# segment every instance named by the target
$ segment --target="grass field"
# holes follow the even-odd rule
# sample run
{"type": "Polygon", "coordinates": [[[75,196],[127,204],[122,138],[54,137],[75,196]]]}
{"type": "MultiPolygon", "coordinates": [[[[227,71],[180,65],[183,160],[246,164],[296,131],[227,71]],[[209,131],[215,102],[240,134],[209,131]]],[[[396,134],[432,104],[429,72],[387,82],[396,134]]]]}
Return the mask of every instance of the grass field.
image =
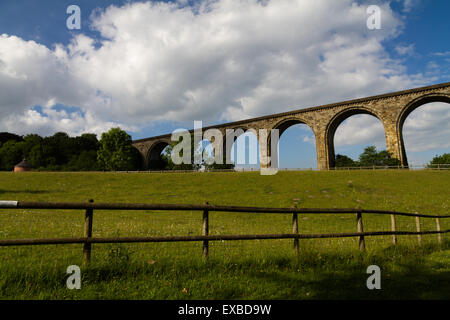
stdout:
{"type": "MultiPolygon", "coordinates": [[[[450,299],[450,236],[445,234],[441,245],[437,245],[437,235],[423,235],[423,246],[418,245],[416,236],[399,236],[399,245],[393,246],[391,236],[366,237],[366,253],[359,252],[356,238],[300,240],[300,253],[298,257],[293,253],[292,240],[265,240],[210,242],[210,256],[207,262],[202,261],[200,243],[93,244],[91,266],[82,268],[82,290],[67,290],[66,283],[68,265],[82,265],[82,244],[0,247],[0,299],[450,299]],[[368,290],[366,286],[366,268],[373,263],[381,267],[382,290],[368,290]]],[[[231,173],[59,173],[34,172],[17,174],[0,172],[0,200],[57,201],[86,201],[91,198],[98,202],[128,202],[198,204],[207,201],[213,204],[279,207],[299,206],[309,208],[323,207],[381,209],[432,214],[450,214],[450,171],[406,171],[317,171],[280,172],[273,176],[262,176],[257,172],[231,173]]],[[[93,237],[109,236],[201,235],[202,212],[94,211],[93,237]]],[[[21,210],[3,209],[0,213],[0,239],[68,237],[82,237],[84,228],[84,212],[80,210],[21,210]]],[[[239,213],[210,213],[210,234],[243,234],[288,233],[292,231],[291,215],[239,213]]],[[[299,233],[356,232],[355,215],[310,215],[299,215],[299,233]]],[[[383,215],[364,215],[364,231],[390,231],[390,217],[383,215]]],[[[415,231],[415,220],[411,217],[397,217],[397,230],[415,231]]],[[[422,230],[436,230],[435,219],[421,219],[422,230]]],[[[450,219],[441,219],[441,230],[450,229],[450,219]]]]}

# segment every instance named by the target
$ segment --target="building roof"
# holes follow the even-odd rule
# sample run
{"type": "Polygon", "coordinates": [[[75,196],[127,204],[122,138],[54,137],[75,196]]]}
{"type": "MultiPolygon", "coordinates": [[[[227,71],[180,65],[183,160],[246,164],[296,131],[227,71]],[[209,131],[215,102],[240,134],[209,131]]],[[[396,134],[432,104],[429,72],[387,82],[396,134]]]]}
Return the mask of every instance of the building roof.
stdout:
{"type": "Polygon", "coordinates": [[[15,167],[30,168],[32,167],[30,163],[25,159],[23,159],[20,163],[16,164],[15,167]]]}

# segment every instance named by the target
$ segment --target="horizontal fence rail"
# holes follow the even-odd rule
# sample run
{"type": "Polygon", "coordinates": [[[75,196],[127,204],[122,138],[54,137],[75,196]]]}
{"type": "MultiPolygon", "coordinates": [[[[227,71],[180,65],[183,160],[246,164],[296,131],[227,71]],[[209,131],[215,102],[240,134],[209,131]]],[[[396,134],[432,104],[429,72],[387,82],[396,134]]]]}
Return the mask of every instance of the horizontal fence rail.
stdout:
{"type": "MultiPolygon", "coordinates": [[[[334,167],[326,169],[330,171],[351,170],[389,170],[393,169],[398,170],[450,170],[450,164],[440,164],[434,165],[424,164],[422,165],[413,165],[403,166],[399,165],[393,166],[381,166],[377,165],[373,166],[364,166],[342,167],[334,167]]],[[[260,171],[260,167],[236,167],[232,169],[211,169],[189,170],[158,170],[154,169],[144,170],[112,171],[87,171],[91,173],[134,173],[192,173],[215,172],[256,172],[260,171]]],[[[317,168],[308,167],[310,168],[277,168],[277,171],[319,171],[319,169],[317,168]]],[[[43,170],[42,172],[53,172],[78,173],[81,171],[70,171],[48,170],[43,170]]],[[[40,172],[38,169],[34,171],[40,172]]]]}
{"type": "Polygon", "coordinates": [[[356,208],[281,208],[213,205],[208,203],[202,204],[159,204],[137,203],[94,203],[93,199],[88,202],[41,202],[19,201],[0,201],[0,209],[36,209],[85,210],[85,216],[84,237],[76,238],[17,239],[0,239],[0,246],[42,245],[59,244],[83,244],[83,256],[84,264],[89,264],[91,256],[91,244],[96,243],[124,243],[147,242],[178,242],[199,241],[203,242],[202,250],[204,259],[208,257],[209,247],[208,241],[240,240],[289,239],[294,239],[294,250],[298,255],[299,249],[298,239],[312,239],[357,237],[360,250],[365,251],[365,237],[372,236],[380,236],[393,235],[393,244],[397,244],[397,235],[417,235],[419,244],[422,244],[422,235],[431,234],[438,234],[438,243],[442,243],[442,234],[449,233],[450,230],[441,230],[439,219],[450,218],[450,215],[436,215],[356,208]],[[160,211],[199,211],[203,213],[202,235],[194,236],[168,236],[146,237],[93,237],[93,218],[94,210],[137,210],[160,211]],[[209,235],[209,212],[216,212],[229,213],[234,212],[282,214],[292,214],[292,233],[278,234],[232,235],[209,235]],[[356,214],[357,232],[310,234],[299,234],[298,229],[298,214],[356,214]],[[368,232],[363,231],[363,214],[374,214],[391,215],[391,231],[378,231],[368,232]],[[396,231],[396,216],[406,216],[415,218],[417,231],[396,231]],[[420,218],[434,218],[436,222],[436,231],[421,231],[420,218]]]}

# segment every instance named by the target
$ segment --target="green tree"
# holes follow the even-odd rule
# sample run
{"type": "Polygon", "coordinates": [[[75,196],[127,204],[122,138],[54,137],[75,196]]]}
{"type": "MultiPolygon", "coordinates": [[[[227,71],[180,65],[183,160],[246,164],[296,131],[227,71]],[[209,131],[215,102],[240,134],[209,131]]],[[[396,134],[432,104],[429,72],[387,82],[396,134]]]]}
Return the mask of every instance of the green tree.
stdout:
{"type": "Polygon", "coordinates": [[[9,171],[13,170],[14,166],[22,160],[24,155],[24,142],[18,142],[14,140],[9,140],[2,145],[0,149],[0,165],[1,169],[9,171]]]}
{"type": "Polygon", "coordinates": [[[366,167],[367,166],[396,166],[401,164],[400,160],[393,158],[389,152],[385,150],[378,152],[377,151],[375,146],[370,146],[365,148],[363,153],[359,156],[359,160],[360,166],[366,167]]]}
{"type": "Polygon", "coordinates": [[[347,156],[339,154],[337,154],[335,158],[335,167],[355,167],[359,165],[360,164],[356,161],[347,156]]]}
{"type": "Polygon", "coordinates": [[[81,136],[73,138],[76,146],[78,150],[88,151],[93,150],[98,150],[100,146],[100,144],[97,138],[96,134],[89,133],[85,133],[81,135],[81,136]]]}
{"type": "Polygon", "coordinates": [[[133,170],[137,169],[136,164],[138,163],[138,159],[136,159],[137,154],[135,149],[132,145],[131,135],[129,135],[123,130],[118,127],[111,129],[107,132],[102,133],[100,141],[100,147],[97,153],[97,159],[100,168],[107,170],[133,170]]]}
{"type": "Polygon", "coordinates": [[[23,138],[20,136],[12,133],[6,132],[0,132],[0,145],[10,140],[13,140],[17,142],[23,141],[23,138]]]}
{"type": "Polygon", "coordinates": [[[99,166],[97,160],[97,151],[95,150],[84,150],[78,155],[74,155],[69,162],[66,167],[67,170],[74,171],[94,171],[99,170],[99,166]]]}
{"type": "Polygon", "coordinates": [[[438,165],[449,165],[450,163],[450,153],[445,153],[441,156],[437,155],[431,160],[429,165],[427,166],[430,167],[435,167],[438,165]]]}
{"type": "Polygon", "coordinates": [[[79,152],[73,142],[73,139],[70,138],[67,133],[61,132],[56,132],[53,136],[45,137],[42,142],[42,149],[45,160],[45,166],[48,167],[50,166],[52,170],[56,170],[61,169],[61,166],[66,165],[73,155],[74,154],[79,152]]]}
{"type": "Polygon", "coordinates": [[[47,164],[47,159],[46,159],[42,148],[42,144],[40,143],[35,145],[28,151],[28,153],[27,158],[30,163],[32,167],[36,169],[45,167],[47,164]]]}
{"type": "MultiPolygon", "coordinates": [[[[222,164],[214,162],[212,164],[208,164],[204,163],[205,169],[210,170],[217,170],[230,169],[234,169],[235,165],[234,163],[228,164],[226,163],[226,159],[225,150],[223,150],[223,157],[222,164]]],[[[215,156],[213,155],[209,156],[213,158],[215,156]]]]}

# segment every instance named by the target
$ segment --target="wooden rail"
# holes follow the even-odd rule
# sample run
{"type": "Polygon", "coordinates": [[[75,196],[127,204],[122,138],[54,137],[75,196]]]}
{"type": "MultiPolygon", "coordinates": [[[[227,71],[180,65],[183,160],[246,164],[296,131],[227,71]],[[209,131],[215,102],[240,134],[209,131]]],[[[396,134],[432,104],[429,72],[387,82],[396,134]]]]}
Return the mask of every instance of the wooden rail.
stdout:
{"type": "Polygon", "coordinates": [[[166,242],[203,241],[202,252],[203,258],[207,259],[209,251],[209,241],[234,240],[279,239],[294,239],[294,253],[299,254],[299,239],[337,238],[352,237],[358,237],[358,244],[361,251],[365,251],[365,237],[374,236],[393,235],[393,244],[397,244],[397,235],[417,235],[419,244],[422,244],[422,235],[429,234],[438,234],[438,243],[442,243],[442,234],[450,232],[450,230],[441,230],[439,218],[450,218],[450,215],[435,215],[379,210],[370,210],[358,208],[337,209],[323,208],[278,208],[235,206],[219,206],[206,203],[202,205],[180,204],[115,203],[95,203],[92,199],[87,202],[38,202],[16,201],[0,201],[0,209],[58,209],[62,210],[75,209],[85,210],[85,216],[84,237],[78,238],[15,239],[0,239],[0,246],[40,245],[57,244],[83,244],[83,264],[89,264],[91,257],[91,244],[96,243],[122,243],[145,242],[166,242]],[[94,210],[126,210],[199,211],[203,212],[202,235],[194,236],[169,236],[147,237],[93,237],[93,216],[94,210]],[[209,212],[238,212],[292,214],[292,233],[284,234],[227,235],[209,235],[209,212]],[[357,232],[347,233],[298,234],[298,214],[356,214],[356,226],[357,232]],[[391,215],[391,231],[385,231],[363,232],[363,214],[380,214],[391,215]],[[396,225],[395,216],[407,216],[415,218],[417,231],[396,231],[396,225]],[[421,231],[420,218],[436,218],[436,231],[421,231]]]}

